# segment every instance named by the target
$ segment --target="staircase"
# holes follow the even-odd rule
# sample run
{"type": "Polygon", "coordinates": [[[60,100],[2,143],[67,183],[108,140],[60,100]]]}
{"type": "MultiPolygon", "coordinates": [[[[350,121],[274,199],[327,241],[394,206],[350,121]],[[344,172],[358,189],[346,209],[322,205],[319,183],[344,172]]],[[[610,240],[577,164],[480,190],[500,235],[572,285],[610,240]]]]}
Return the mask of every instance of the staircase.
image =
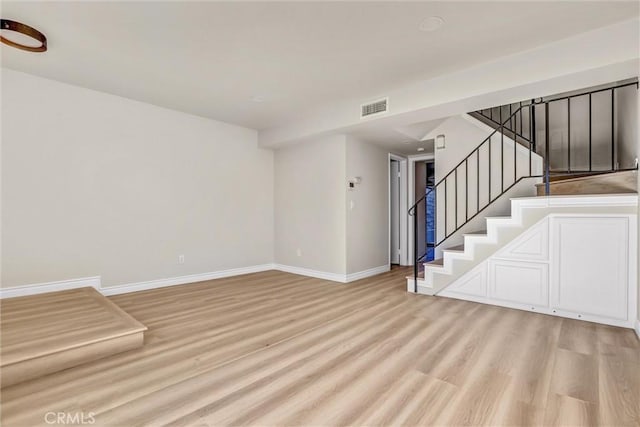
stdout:
{"type": "Polygon", "coordinates": [[[538,223],[555,215],[588,215],[619,210],[621,215],[636,215],[637,207],[626,210],[630,200],[610,194],[637,194],[637,161],[623,158],[625,154],[617,145],[615,130],[615,97],[619,90],[632,86],[637,90],[638,82],[546,99],[540,99],[474,112],[468,115],[495,129],[493,133],[483,141],[408,211],[414,222],[414,274],[407,277],[407,290],[414,293],[449,296],[447,288],[488,259],[498,253],[538,223]],[[426,208],[427,196],[430,191],[436,192],[436,252],[441,257],[429,262],[423,262],[425,254],[418,254],[417,210],[426,208]],[[588,102],[588,130],[576,128],[576,106],[581,101],[588,102]],[[604,117],[609,118],[611,130],[608,142],[594,136],[595,123],[602,124],[604,117]],[[593,99],[604,94],[610,94],[611,109],[607,111],[593,107],[593,99]],[[514,198],[510,193],[515,186],[527,187],[539,197],[514,198]],[[493,217],[494,206],[500,202],[510,206],[510,215],[493,217]],[[556,118],[559,110],[566,111],[564,121],[556,118]],[[577,144],[575,134],[589,136],[577,144]],[[618,167],[621,164],[634,166],[625,169],[618,167]],[[579,155],[586,160],[580,164],[579,155]],[[557,135],[567,135],[564,139],[557,135]]]}

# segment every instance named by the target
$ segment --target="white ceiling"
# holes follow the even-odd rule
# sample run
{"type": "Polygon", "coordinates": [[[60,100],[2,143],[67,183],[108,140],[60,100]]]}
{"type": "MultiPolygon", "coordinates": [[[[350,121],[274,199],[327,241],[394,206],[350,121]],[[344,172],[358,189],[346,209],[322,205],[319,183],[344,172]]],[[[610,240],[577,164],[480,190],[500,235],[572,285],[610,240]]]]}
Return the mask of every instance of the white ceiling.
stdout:
{"type": "Polygon", "coordinates": [[[2,2],[2,17],[20,21],[44,31],[49,41],[49,51],[41,55],[2,46],[2,66],[41,76],[174,109],[258,129],[275,127],[338,99],[359,99],[369,101],[391,89],[500,57],[593,29],[638,16],[638,2],[555,2],[384,2],[256,2],[2,2]],[[447,24],[435,32],[420,32],[420,23],[429,16],[442,16],[447,24]]]}
{"type": "Polygon", "coordinates": [[[405,155],[412,155],[433,153],[434,144],[432,139],[427,139],[428,134],[437,128],[447,118],[443,118],[416,123],[409,125],[395,125],[387,123],[368,122],[357,127],[346,131],[350,135],[362,140],[378,145],[387,149],[394,154],[405,155]],[[423,150],[418,151],[419,148],[423,150]]]}

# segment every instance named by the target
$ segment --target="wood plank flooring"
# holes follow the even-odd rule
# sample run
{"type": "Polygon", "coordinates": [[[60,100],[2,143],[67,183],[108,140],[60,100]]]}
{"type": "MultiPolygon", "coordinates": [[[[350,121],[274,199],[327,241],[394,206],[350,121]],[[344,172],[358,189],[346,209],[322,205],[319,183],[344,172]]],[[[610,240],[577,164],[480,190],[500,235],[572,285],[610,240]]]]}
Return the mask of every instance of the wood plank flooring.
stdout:
{"type": "Polygon", "coordinates": [[[640,342],[630,330],[440,297],[417,296],[405,293],[406,267],[346,285],[274,271],[116,296],[110,299],[148,327],[144,347],[2,389],[2,426],[44,426],[47,412],[93,415],[96,425],[303,426],[454,425],[579,425],[640,426],[640,342]]]}
{"type": "Polygon", "coordinates": [[[0,335],[2,340],[0,364],[1,385],[5,387],[29,379],[35,378],[89,361],[142,346],[145,327],[92,287],[85,287],[71,290],[5,299],[1,300],[0,335]]]}

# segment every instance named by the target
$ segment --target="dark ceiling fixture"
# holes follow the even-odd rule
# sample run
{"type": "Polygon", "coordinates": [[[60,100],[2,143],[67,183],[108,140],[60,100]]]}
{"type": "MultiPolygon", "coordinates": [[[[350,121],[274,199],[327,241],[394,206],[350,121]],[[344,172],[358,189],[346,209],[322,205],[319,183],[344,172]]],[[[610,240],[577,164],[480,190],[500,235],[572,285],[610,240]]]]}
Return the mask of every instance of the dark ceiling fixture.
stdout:
{"type": "Polygon", "coordinates": [[[30,37],[40,42],[41,46],[32,46],[20,44],[1,35],[0,36],[0,41],[10,46],[23,50],[33,52],[45,52],[47,49],[47,40],[44,34],[37,30],[27,25],[15,21],[4,19],[0,19],[0,29],[3,30],[13,31],[30,37]]]}

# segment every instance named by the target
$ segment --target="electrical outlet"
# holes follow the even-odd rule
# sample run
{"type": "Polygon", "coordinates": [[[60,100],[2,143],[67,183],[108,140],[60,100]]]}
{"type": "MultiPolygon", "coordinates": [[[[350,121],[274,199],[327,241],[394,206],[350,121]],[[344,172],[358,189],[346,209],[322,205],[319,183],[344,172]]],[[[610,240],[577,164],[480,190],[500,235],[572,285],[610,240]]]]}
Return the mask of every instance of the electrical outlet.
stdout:
{"type": "Polygon", "coordinates": [[[297,256],[300,257],[302,256],[302,252],[300,248],[297,248],[296,253],[297,256]]]}
{"type": "Polygon", "coordinates": [[[178,263],[180,264],[184,264],[185,260],[185,256],[183,255],[179,255],[178,258],[178,263]]]}

